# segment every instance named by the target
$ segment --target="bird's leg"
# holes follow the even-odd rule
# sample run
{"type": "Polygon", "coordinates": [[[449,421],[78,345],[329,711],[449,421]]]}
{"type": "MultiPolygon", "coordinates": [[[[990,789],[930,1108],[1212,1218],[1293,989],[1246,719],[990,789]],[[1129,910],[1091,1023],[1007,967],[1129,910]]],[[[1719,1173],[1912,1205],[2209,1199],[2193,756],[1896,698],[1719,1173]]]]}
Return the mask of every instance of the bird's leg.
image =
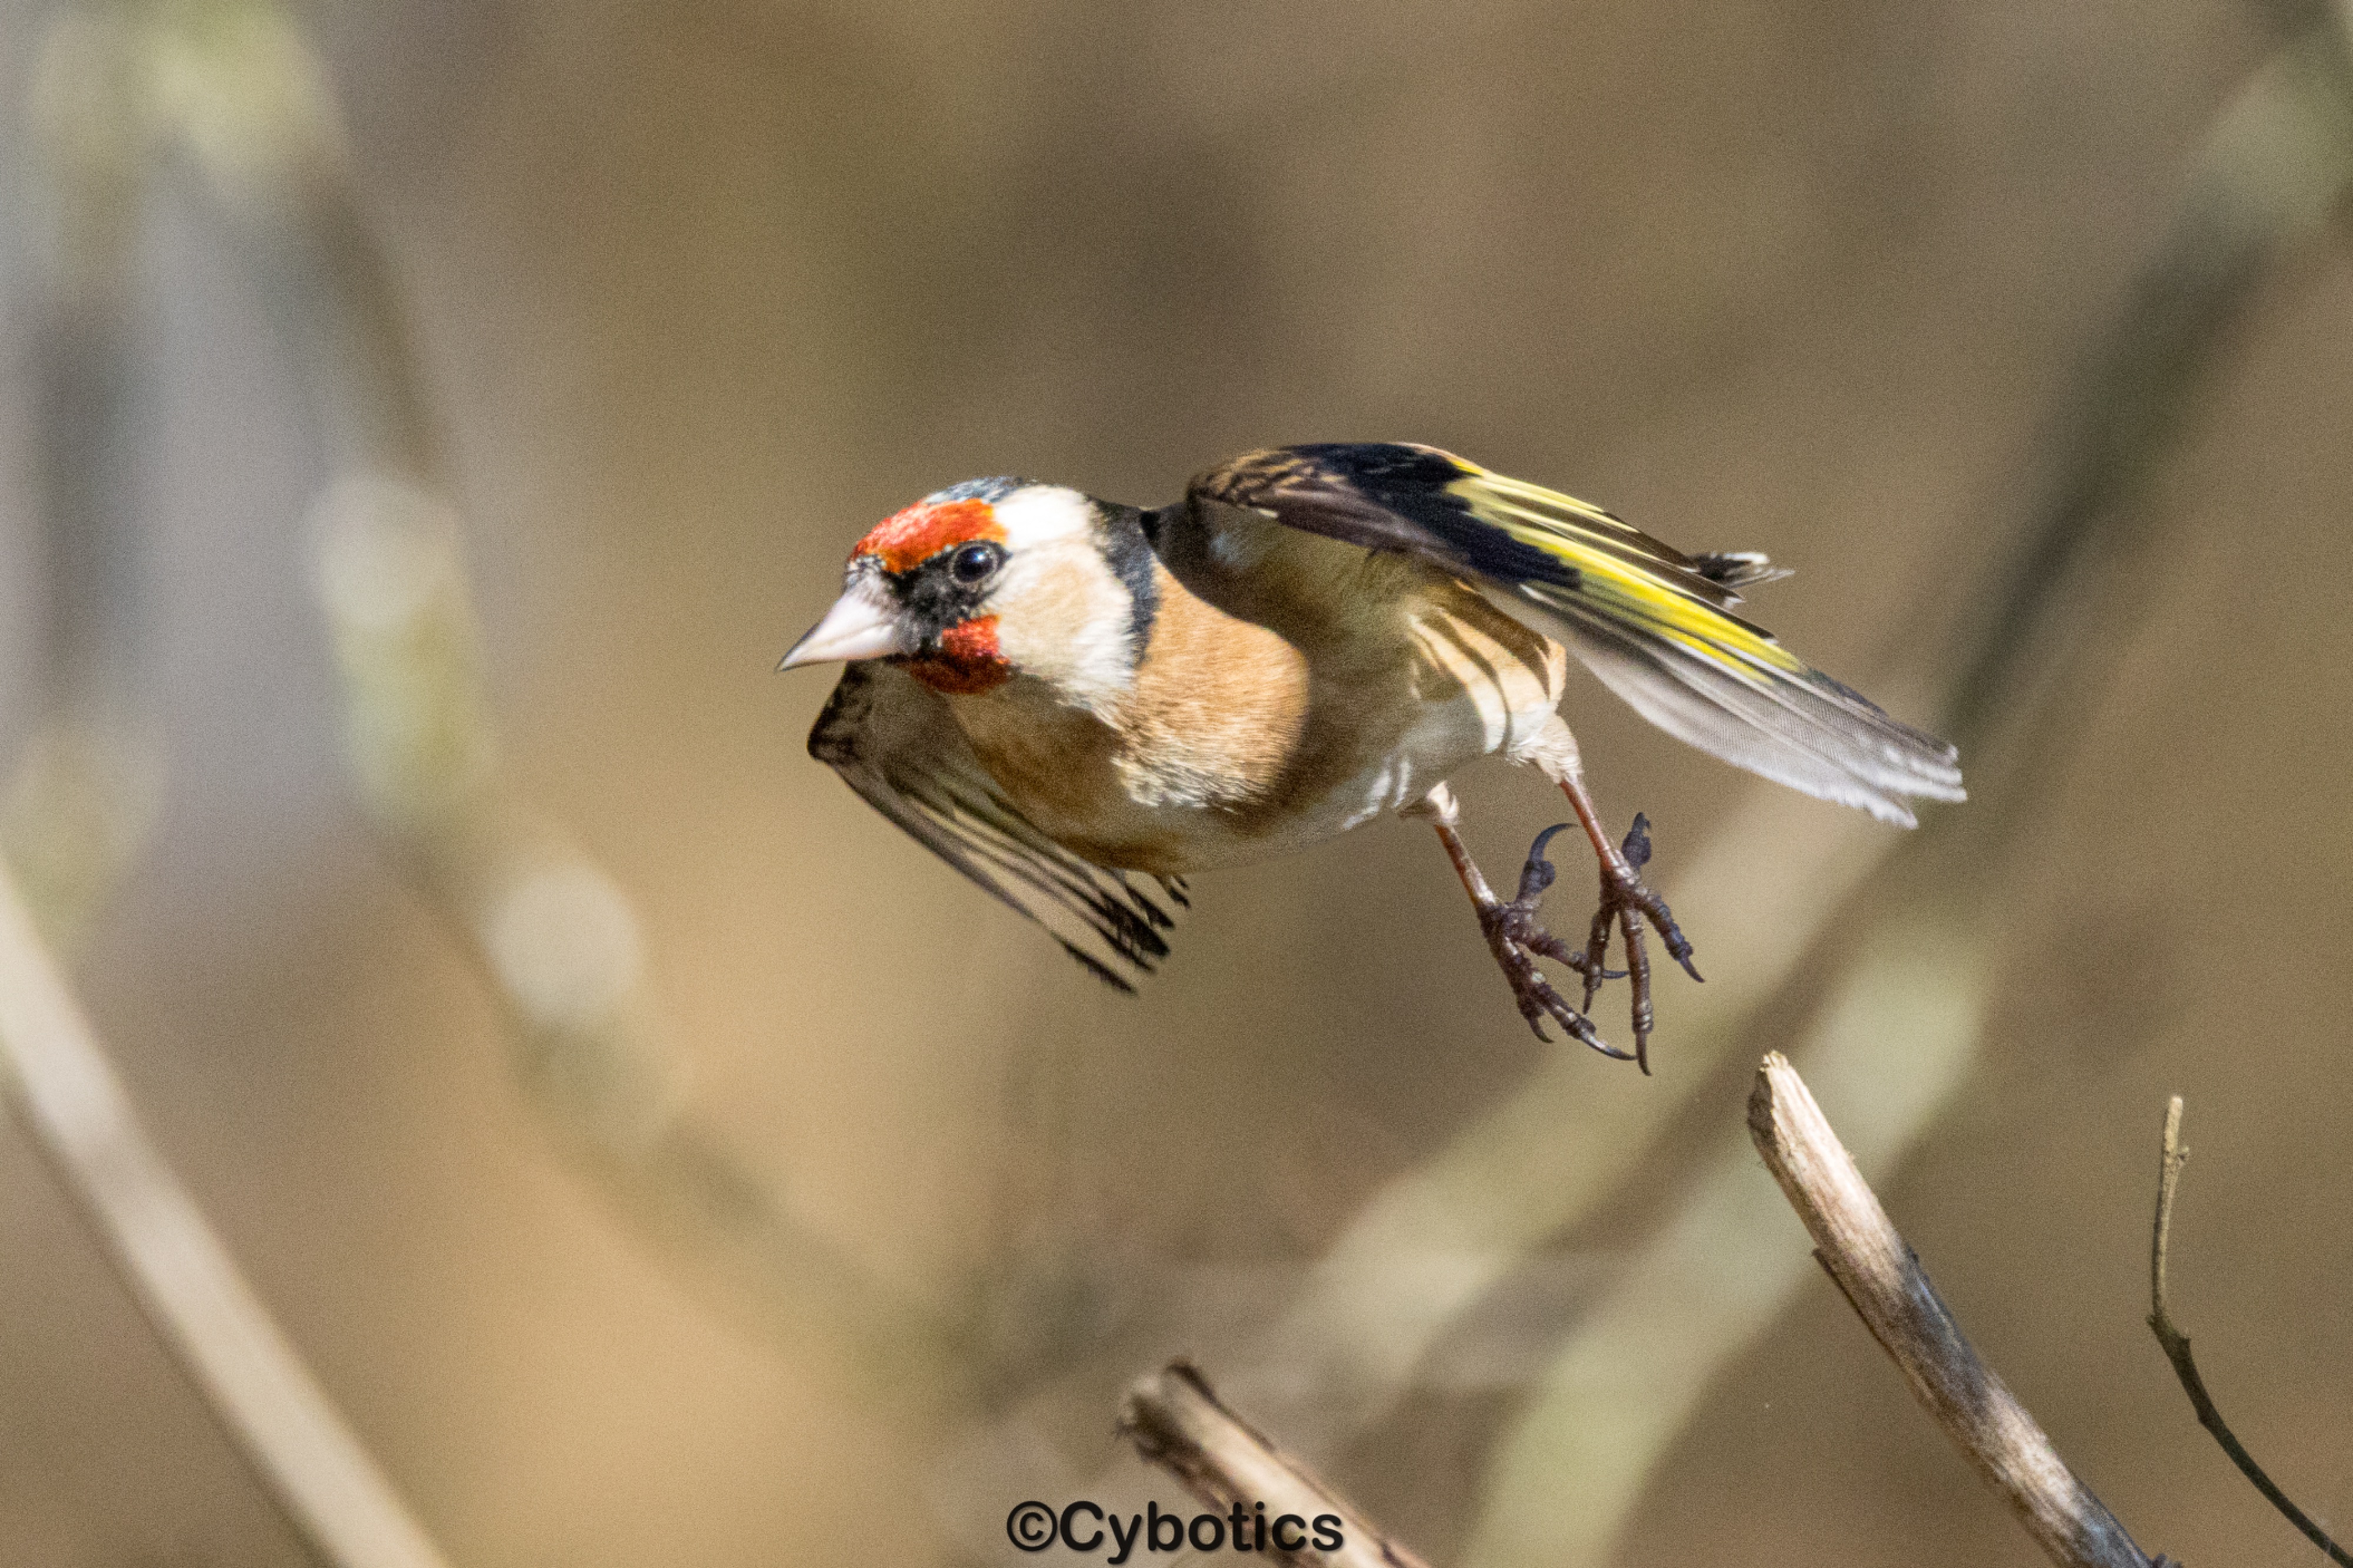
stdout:
{"type": "Polygon", "coordinates": [[[1459,806],[1442,783],[1403,814],[1430,819],[1475,909],[1482,933],[1510,987],[1521,1013],[1539,1039],[1548,1039],[1542,1026],[1546,1016],[1588,1047],[1618,1059],[1635,1059],[1604,1041],[1583,1013],[1570,1006],[1538,969],[1534,955],[1550,956],[1588,976],[1588,995],[1596,982],[1590,958],[1544,929],[1535,918],[1544,892],[1555,878],[1554,868],[1542,854],[1547,841],[1560,827],[1547,829],[1535,843],[1523,871],[1517,898],[1507,902],[1497,898],[1470,855],[1457,829],[1459,806]]]}
{"type": "Polygon", "coordinates": [[[1640,870],[1651,856],[1647,820],[1639,815],[1622,845],[1611,842],[1583,782],[1579,750],[1568,727],[1556,715],[1505,752],[1510,760],[1535,765],[1563,789],[1595,851],[1600,868],[1601,899],[1578,969],[1585,980],[1584,1007],[1588,1010],[1603,980],[1615,976],[1604,968],[1613,924],[1622,932],[1631,983],[1635,1058],[1647,1074],[1647,1045],[1653,1019],[1650,965],[1645,939],[1645,917],[1658,928],[1669,952],[1695,980],[1701,978],[1692,962],[1692,946],[1676,925],[1666,903],[1642,880],[1640,870]]]}
{"type": "Polygon", "coordinates": [[[1601,979],[1614,920],[1622,934],[1632,990],[1631,1018],[1636,1043],[1635,1058],[1647,1074],[1647,1045],[1653,1020],[1650,967],[1645,939],[1644,916],[1655,923],[1669,953],[1695,981],[1703,979],[1693,962],[1693,946],[1681,931],[1664,900],[1641,879],[1641,871],[1651,855],[1647,817],[1638,813],[1622,846],[1611,844],[1578,773],[1573,768],[1556,778],[1596,851],[1600,873],[1600,903],[1594,917],[1580,972],[1585,975],[1584,1005],[1589,1010],[1601,979]]]}

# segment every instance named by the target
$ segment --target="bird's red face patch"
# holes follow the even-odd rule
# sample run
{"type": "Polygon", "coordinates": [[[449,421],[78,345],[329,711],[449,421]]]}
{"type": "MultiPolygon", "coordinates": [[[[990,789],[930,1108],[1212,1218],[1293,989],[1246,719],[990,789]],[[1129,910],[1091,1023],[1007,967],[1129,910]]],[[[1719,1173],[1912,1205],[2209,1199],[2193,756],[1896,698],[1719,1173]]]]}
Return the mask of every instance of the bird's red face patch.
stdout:
{"type": "Polygon", "coordinates": [[[872,556],[890,573],[898,574],[913,570],[943,550],[977,540],[1004,541],[1005,534],[989,502],[978,500],[964,500],[935,503],[917,503],[892,515],[875,527],[855,547],[851,558],[872,556]]]}
{"type": "Polygon", "coordinates": [[[990,690],[1011,678],[1012,667],[1003,657],[997,642],[997,616],[986,615],[950,627],[941,636],[936,652],[907,658],[903,667],[918,679],[935,689],[954,695],[972,695],[990,690]]]}

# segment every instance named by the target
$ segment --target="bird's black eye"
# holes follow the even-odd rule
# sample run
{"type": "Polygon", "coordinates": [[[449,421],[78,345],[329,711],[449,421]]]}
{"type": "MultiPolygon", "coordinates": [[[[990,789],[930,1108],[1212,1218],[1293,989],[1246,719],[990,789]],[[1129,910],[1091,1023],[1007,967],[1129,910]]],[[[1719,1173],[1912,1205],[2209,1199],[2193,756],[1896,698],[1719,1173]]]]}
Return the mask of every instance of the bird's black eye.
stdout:
{"type": "Polygon", "coordinates": [[[992,542],[970,542],[957,549],[948,562],[949,575],[958,584],[966,586],[976,585],[992,576],[1002,565],[1005,553],[1001,546],[992,542]]]}

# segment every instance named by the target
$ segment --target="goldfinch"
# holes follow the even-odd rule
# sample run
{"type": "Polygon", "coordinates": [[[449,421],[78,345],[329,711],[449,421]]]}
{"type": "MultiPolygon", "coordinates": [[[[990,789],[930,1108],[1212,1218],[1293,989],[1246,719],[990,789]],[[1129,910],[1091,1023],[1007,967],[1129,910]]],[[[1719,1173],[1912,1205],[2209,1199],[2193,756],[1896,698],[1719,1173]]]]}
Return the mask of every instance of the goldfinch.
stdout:
{"type": "Polygon", "coordinates": [[[1742,588],[1782,575],[1757,553],[1683,554],[1586,503],[1418,444],[1320,444],[1258,451],[1196,477],[1178,502],[1150,511],[1016,478],[976,479],[939,490],[877,524],[852,550],[840,597],[779,666],[848,664],[808,744],[867,801],[991,894],[1043,923],[1081,963],[1118,988],[1155,968],[1194,871],[1271,857],[1396,812],[1435,826],[1523,1015],[1541,1038],[1547,1017],[1598,1051],[1646,1062],[1652,1016],[1644,921],[1695,980],[1691,946],[1640,874],[1651,847],[1641,816],[1621,845],[1606,833],[1584,782],[1577,742],[1557,712],[1571,658],[1669,734],[1763,777],[1909,827],[1908,798],[1964,799],[1955,748],[1895,720],[1732,613],[1742,588]],[[1533,845],[1514,899],[1498,898],[1463,847],[1449,773],[1492,752],[1535,767],[1563,790],[1600,864],[1601,901],[1585,946],[1574,948],[1536,923],[1553,827],[1533,845]],[[1614,921],[1633,987],[1631,1054],[1607,1044],[1586,1016],[1603,980],[1614,921]],[[1583,1005],[1572,1008],[1536,967],[1542,955],[1581,973],[1583,1005]]]}

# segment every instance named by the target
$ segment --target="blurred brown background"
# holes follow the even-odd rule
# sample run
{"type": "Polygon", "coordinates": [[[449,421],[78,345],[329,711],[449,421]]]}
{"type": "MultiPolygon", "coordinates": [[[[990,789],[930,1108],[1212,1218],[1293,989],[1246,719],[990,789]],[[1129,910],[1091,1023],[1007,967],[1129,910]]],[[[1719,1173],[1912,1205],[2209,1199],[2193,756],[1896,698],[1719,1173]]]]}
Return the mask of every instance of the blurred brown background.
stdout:
{"type": "MultiPolygon", "coordinates": [[[[1368,1195],[1456,1136],[1550,1058],[1516,1020],[1428,835],[1388,824],[1290,861],[1206,878],[1166,979],[1134,1001],[1112,996],[860,804],[801,750],[828,681],[769,669],[831,597],[847,545],[886,511],[956,478],[1014,471],[1152,504],[1211,460],[1275,441],[1422,439],[1595,499],[1686,548],[1761,548],[1800,572],[1756,607],[1789,643],[1868,690],[1942,644],[2054,468],[2051,420],[2166,233],[2197,148],[2275,37],[2245,5],[1578,5],[545,4],[392,0],[302,12],[343,107],[361,199],[406,307],[470,552],[508,768],[633,897],[696,1105],[812,1228],[912,1297],[1004,1317],[1041,1343],[1119,1343],[1052,1427],[1079,1475],[1124,1464],[1109,1424],[1119,1379],[1279,1303],[1368,1195]]],[[[76,975],[142,1111],[281,1322],[457,1563],[986,1562],[1005,1554],[941,1501],[943,1454],[987,1436],[1001,1403],[903,1419],[826,1332],[756,1324],[643,1240],[569,1164],[516,1086],[490,993],[350,804],[304,518],[327,472],[269,290],[184,160],[165,159],[143,202],[137,258],[139,692],[160,723],[169,777],[156,834],[78,956],[76,975]]],[[[2341,230],[2277,254],[2137,507],[2154,541],[2010,855],[1982,1060],[1882,1194],[1978,1343],[2144,1545],[2200,1564],[2316,1562],[2201,1435],[2141,1322],[2156,1124],[2166,1093],[2188,1096],[2192,1162],[2176,1235],[2176,1306],[2240,1434],[2316,1515],[2353,1522],[2353,1060],[2338,1001],[2353,926],[2353,628],[2341,573],[2353,484],[2353,258],[2341,230]]],[[[0,1565],[290,1563],[303,1553],[161,1351],[21,1130],[0,1122],[0,1565]]],[[[1826,1281],[1811,1279],[1765,1340],[1724,1368],[1626,1524],[1617,1562],[2027,1563],[2032,1550],[1929,1426],[1826,1281]]],[[[1679,980],[1663,984],[1657,1081],[1582,1061],[1593,1112],[1707,1075],[1613,1204],[1547,1243],[1543,1268],[1482,1308],[1482,1374],[1441,1377],[1319,1459],[1355,1499],[1439,1561],[1457,1561],[1524,1378],[1657,1217],[1680,1170],[1736,1126],[1755,1053],[1788,1044],[1814,998],[1800,976],[1719,1066],[1678,1061],[1679,980]]],[[[1664,884],[1751,784],[1645,728],[1589,685],[1568,706],[1610,814],[1651,813],[1664,884]]],[[[0,497],[0,739],[32,724],[43,569],[21,473],[0,497]]],[[[7,211],[33,210],[24,107],[48,5],[0,6],[7,211]]],[[[1558,807],[1502,770],[1470,781],[1474,846],[1503,868],[1558,807]]],[[[33,228],[9,225],[10,348],[27,342],[33,228]]],[[[0,409],[11,467],[24,469],[31,395],[14,377],[0,409]]],[[[1702,959],[1744,909],[1678,902],[1702,959]]],[[[1833,922],[1809,965],[1829,966],[1868,921],[1833,922]]]]}

